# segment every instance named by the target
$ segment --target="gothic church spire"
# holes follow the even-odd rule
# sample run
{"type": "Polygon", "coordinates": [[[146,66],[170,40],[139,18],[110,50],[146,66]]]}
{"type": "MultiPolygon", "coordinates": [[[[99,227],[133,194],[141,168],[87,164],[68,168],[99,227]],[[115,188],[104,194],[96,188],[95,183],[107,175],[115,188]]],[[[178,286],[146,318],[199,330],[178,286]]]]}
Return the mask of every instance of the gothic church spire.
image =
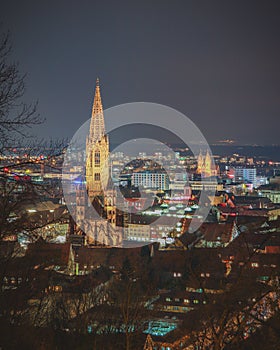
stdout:
{"type": "Polygon", "coordinates": [[[92,113],[90,127],[89,140],[88,138],[89,143],[93,144],[101,140],[102,138],[105,134],[105,129],[104,118],[103,109],[100,91],[99,79],[97,78],[93,105],[92,109],[92,113]]]}

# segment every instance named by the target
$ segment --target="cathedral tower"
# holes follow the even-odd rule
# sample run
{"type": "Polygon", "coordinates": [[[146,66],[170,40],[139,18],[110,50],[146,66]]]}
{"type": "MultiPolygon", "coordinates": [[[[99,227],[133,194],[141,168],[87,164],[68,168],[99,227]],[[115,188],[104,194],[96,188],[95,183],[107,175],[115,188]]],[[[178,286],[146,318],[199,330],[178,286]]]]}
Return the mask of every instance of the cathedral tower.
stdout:
{"type": "Polygon", "coordinates": [[[214,163],[208,150],[207,151],[205,155],[204,156],[200,150],[200,152],[197,159],[197,168],[196,172],[197,174],[201,174],[203,177],[207,177],[216,176],[217,174],[217,170],[214,163]]]}
{"type": "Polygon", "coordinates": [[[86,179],[88,195],[92,201],[94,197],[103,195],[103,189],[106,188],[109,176],[109,166],[108,162],[109,154],[109,142],[108,135],[105,134],[105,130],[104,117],[99,83],[99,79],[97,79],[94,100],[92,110],[92,114],[89,133],[86,144],[86,179]]]}
{"type": "Polygon", "coordinates": [[[205,177],[209,177],[213,175],[212,172],[213,174],[213,165],[211,157],[208,150],[207,151],[205,156],[204,165],[204,175],[205,177]]]}

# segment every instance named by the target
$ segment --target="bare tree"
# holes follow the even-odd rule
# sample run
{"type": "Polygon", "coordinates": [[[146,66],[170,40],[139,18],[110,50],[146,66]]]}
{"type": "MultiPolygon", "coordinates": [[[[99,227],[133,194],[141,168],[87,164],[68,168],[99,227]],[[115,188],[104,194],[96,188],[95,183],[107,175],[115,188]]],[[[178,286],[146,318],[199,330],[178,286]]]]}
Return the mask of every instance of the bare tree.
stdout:
{"type": "Polygon", "coordinates": [[[120,274],[113,284],[109,293],[109,299],[111,303],[111,310],[116,311],[116,317],[115,321],[119,328],[125,334],[125,343],[124,348],[128,350],[135,348],[137,336],[143,332],[146,322],[152,314],[154,312],[147,307],[149,301],[156,293],[153,281],[150,280],[147,272],[148,265],[143,258],[142,265],[142,270],[127,258],[124,261],[120,274]]]}
{"type": "Polygon", "coordinates": [[[3,152],[7,147],[12,146],[18,137],[27,137],[29,128],[34,125],[40,124],[42,121],[37,112],[37,103],[33,104],[26,104],[22,99],[26,90],[25,85],[26,75],[20,73],[18,64],[10,61],[10,59],[12,48],[9,33],[5,33],[0,36],[0,152],[3,152]]]}

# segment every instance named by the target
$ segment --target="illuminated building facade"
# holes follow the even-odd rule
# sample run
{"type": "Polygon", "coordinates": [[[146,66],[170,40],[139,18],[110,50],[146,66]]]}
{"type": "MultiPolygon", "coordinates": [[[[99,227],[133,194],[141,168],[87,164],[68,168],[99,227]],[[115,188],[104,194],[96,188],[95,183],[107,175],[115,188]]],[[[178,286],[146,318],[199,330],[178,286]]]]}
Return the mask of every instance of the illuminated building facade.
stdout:
{"type": "Polygon", "coordinates": [[[114,246],[122,244],[122,228],[117,219],[116,200],[116,191],[113,183],[109,179],[109,139],[105,132],[105,127],[103,109],[100,91],[99,81],[97,78],[89,134],[86,141],[86,172],[85,176],[86,182],[86,192],[83,184],[79,185],[76,190],[76,220],[78,228],[82,228],[86,234],[86,242],[90,244],[114,246]],[[91,205],[94,207],[95,211],[90,210],[91,205]]]}
{"type": "Polygon", "coordinates": [[[256,179],[257,181],[256,174],[256,168],[251,168],[238,167],[234,168],[234,178],[236,182],[241,182],[246,181],[252,183],[255,188],[256,186],[256,179]]]}
{"type": "Polygon", "coordinates": [[[140,172],[134,172],[132,176],[132,184],[137,187],[142,186],[145,188],[148,188],[162,190],[169,190],[169,178],[168,174],[161,172],[142,171],[140,172]]]}
{"type": "Polygon", "coordinates": [[[209,177],[218,175],[217,174],[217,170],[215,165],[210,154],[209,155],[208,149],[205,155],[204,155],[200,152],[197,159],[197,174],[199,174],[204,177],[209,177]]]}

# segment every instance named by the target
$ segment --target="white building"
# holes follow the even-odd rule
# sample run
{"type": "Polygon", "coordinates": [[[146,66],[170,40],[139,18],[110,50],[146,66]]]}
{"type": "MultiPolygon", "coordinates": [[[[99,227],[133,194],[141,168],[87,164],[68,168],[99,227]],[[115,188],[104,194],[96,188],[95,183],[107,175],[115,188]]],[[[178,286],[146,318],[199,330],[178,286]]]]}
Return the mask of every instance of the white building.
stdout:
{"type": "Polygon", "coordinates": [[[133,185],[137,187],[142,186],[145,188],[157,189],[162,190],[168,190],[169,188],[169,178],[167,174],[162,172],[140,171],[142,172],[137,172],[133,173],[132,178],[132,185],[133,185]]]}
{"type": "Polygon", "coordinates": [[[235,182],[242,182],[246,181],[252,183],[255,188],[257,186],[256,169],[257,168],[251,168],[237,167],[235,168],[234,169],[234,174],[235,182]]]}

